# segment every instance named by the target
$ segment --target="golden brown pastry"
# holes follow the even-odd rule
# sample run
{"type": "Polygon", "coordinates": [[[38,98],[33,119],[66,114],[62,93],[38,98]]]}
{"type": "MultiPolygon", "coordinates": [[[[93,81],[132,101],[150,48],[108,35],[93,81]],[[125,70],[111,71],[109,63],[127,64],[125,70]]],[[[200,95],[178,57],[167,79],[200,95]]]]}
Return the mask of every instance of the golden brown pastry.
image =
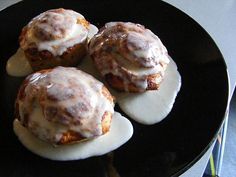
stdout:
{"type": "Polygon", "coordinates": [[[148,29],[141,25],[128,22],[109,22],[91,39],[89,46],[89,52],[94,62],[96,67],[100,73],[111,86],[116,89],[121,91],[138,92],[142,92],[148,90],[154,90],[158,89],[163,78],[165,70],[169,62],[167,50],[158,37],[148,29]]]}
{"type": "Polygon", "coordinates": [[[84,57],[87,51],[87,44],[90,24],[82,15],[72,10],[68,10],[61,8],[57,9],[49,10],[41,14],[34,18],[23,28],[19,38],[20,48],[24,50],[25,55],[34,71],[43,69],[50,68],[57,66],[74,66],[78,64],[80,60],[84,57]]]}
{"type": "Polygon", "coordinates": [[[114,107],[113,98],[104,85],[90,75],[83,72],[75,68],[69,67],[65,68],[60,66],[53,69],[42,70],[29,75],[24,81],[19,90],[16,102],[16,117],[24,127],[25,127],[33,134],[40,139],[48,142],[52,144],[66,144],[83,140],[85,140],[100,136],[109,131],[111,121],[114,111],[114,107]]]}

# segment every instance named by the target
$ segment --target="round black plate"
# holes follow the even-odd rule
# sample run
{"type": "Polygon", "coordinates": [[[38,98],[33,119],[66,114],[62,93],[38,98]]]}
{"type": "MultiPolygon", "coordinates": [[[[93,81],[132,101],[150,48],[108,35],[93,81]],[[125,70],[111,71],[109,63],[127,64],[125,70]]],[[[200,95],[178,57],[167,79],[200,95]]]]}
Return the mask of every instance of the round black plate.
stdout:
{"type": "Polygon", "coordinates": [[[18,36],[22,28],[31,18],[48,9],[61,7],[73,9],[81,13],[92,23],[100,27],[106,22],[113,21],[127,21],[136,22],[144,25],[158,35],[166,46],[170,55],[176,61],[180,73],[182,77],[182,86],[172,110],[165,120],[158,124],[150,126],[145,126],[132,121],[134,128],[134,134],[131,140],[120,148],[114,151],[114,155],[113,164],[121,177],[136,177],[177,176],[189,168],[199,159],[212,143],[223,121],[228,99],[228,78],[225,63],[222,56],[214,42],[209,36],[198,24],[185,14],[173,7],[163,2],[129,1],[124,2],[120,1],[110,1],[98,0],[90,1],[84,0],[76,1],[72,0],[58,1],[48,0],[50,1],[40,0],[34,1],[30,0],[26,0],[10,7],[0,12],[0,19],[1,23],[0,34],[0,55],[1,61],[0,79],[1,83],[0,92],[0,156],[1,165],[0,176],[11,177],[15,176],[28,177],[48,177],[55,176],[59,177],[96,176],[106,176],[106,171],[110,168],[108,164],[110,160],[106,155],[99,157],[93,157],[85,160],[66,162],[51,161],[37,156],[25,149],[18,141],[12,130],[12,122],[14,118],[14,100],[22,78],[15,78],[7,75],[5,70],[6,60],[18,49],[18,36]]]}

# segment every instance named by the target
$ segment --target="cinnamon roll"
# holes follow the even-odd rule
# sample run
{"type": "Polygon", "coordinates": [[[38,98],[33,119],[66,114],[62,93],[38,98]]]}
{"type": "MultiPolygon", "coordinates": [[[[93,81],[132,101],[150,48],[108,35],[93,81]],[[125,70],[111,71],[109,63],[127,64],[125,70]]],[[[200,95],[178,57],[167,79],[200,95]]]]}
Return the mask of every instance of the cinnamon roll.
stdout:
{"type": "Polygon", "coordinates": [[[80,14],[72,10],[62,9],[64,8],[59,8],[46,11],[34,18],[23,28],[19,38],[20,47],[24,52],[25,55],[33,70],[35,71],[43,69],[50,68],[57,66],[74,66],[78,64],[80,60],[84,57],[87,51],[87,44],[91,27],[90,23],[80,14]]]}
{"type": "Polygon", "coordinates": [[[60,66],[53,69],[42,70],[29,75],[24,81],[21,87],[20,87],[16,101],[16,118],[20,123],[23,126],[36,137],[44,141],[54,145],[67,144],[84,140],[88,140],[105,134],[109,131],[112,118],[114,111],[114,107],[113,98],[104,85],[90,75],[83,72],[75,68],[70,67],[66,68],[60,66]]]}
{"type": "Polygon", "coordinates": [[[104,27],[100,29],[98,33],[91,39],[89,46],[89,52],[94,61],[95,65],[99,72],[112,87],[120,91],[137,92],[142,92],[148,90],[157,90],[159,87],[163,79],[164,73],[169,61],[167,50],[158,37],[148,29],[141,25],[128,22],[109,22],[111,23],[106,23],[104,27]]]}

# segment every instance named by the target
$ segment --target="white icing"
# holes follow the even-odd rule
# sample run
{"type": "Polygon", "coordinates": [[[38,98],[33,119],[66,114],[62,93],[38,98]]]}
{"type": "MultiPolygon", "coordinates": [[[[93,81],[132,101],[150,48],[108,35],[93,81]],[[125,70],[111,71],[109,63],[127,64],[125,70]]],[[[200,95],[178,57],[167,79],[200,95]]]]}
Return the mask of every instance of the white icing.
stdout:
{"type": "Polygon", "coordinates": [[[98,29],[95,25],[91,24],[89,26],[88,36],[88,40],[89,42],[91,38],[96,34],[97,34],[98,30],[98,29]]]}
{"type": "MultiPolygon", "coordinates": [[[[89,32],[89,28],[88,23],[81,14],[71,10],[59,9],[55,9],[44,12],[33,19],[31,21],[27,26],[28,29],[23,40],[20,41],[21,47],[25,50],[31,47],[32,44],[36,45],[39,51],[46,50],[51,52],[55,56],[59,56],[63,54],[68,48],[73,46],[77,44],[83,43],[87,39],[89,32]]],[[[95,28],[94,29],[92,32],[94,32],[95,28]]]]}
{"type": "MultiPolygon", "coordinates": [[[[151,30],[147,29],[144,30],[140,33],[132,31],[132,29],[137,29],[137,31],[141,31],[138,28],[142,26],[143,25],[137,24],[136,23],[136,27],[133,23],[129,22],[108,22],[110,23],[106,23],[105,26],[106,28],[110,28],[115,26],[120,23],[123,25],[124,25],[130,30],[127,35],[127,39],[132,43],[136,43],[137,44],[141,42],[137,40],[137,38],[142,40],[140,41],[149,41],[148,50],[142,50],[140,46],[140,50],[131,50],[135,56],[139,57],[147,58],[151,57],[155,57],[155,59],[160,61],[161,62],[168,63],[169,61],[166,47],[163,44],[159,37],[152,32],[151,30]]],[[[150,64],[146,66],[152,66],[156,64],[154,63],[148,63],[150,64]]],[[[126,46],[130,49],[132,49],[132,46],[128,45],[126,46]]],[[[142,45],[142,42],[141,44],[138,45],[142,45]]]]}
{"type": "MultiPolygon", "coordinates": [[[[160,73],[164,74],[164,68],[159,65],[155,65],[154,67],[149,68],[145,67],[141,67],[137,65],[135,65],[127,60],[128,59],[125,59],[121,56],[117,54],[114,54],[116,58],[116,61],[124,68],[128,70],[128,72],[129,72],[137,76],[146,76],[152,74],[160,73]]],[[[116,75],[118,75],[118,73],[114,73],[114,69],[112,72],[115,74],[116,75]]],[[[105,72],[108,73],[112,71],[108,71],[107,71],[105,72]]],[[[137,52],[136,50],[135,52],[137,52]]],[[[118,72],[117,70],[116,72],[118,72]]]]}
{"type": "Polygon", "coordinates": [[[170,58],[170,62],[166,69],[164,77],[159,89],[154,91],[147,91],[143,93],[120,93],[112,91],[113,94],[115,94],[118,103],[121,109],[134,120],[140,123],[149,125],[157,123],[164,119],[168,115],[172,108],[176,97],[181,85],[181,77],[178,71],[177,72],[177,67],[174,61],[170,58]]]}
{"type": "Polygon", "coordinates": [[[28,125],[30,130],[37,136],[46,141],[57,142],[65,130],[72,130],[77,132],[87,139],[102,134],[102,126],[101,124],[102,118],[105,112],[114,113],[113,104],[107,100],[102,93],[103,84],[87,74],[74,68],[57,67],[48,73],[39,73],[37,72],[29,76],[28,75],[29,82],[25,88],[26,97],[22,100],[19,101],[19,112],[25,112],[21,114],[21,120],[24,120],[23,114],[28,115],[28,125]],[[49,124],[48,120],[65,125],[63,126],[57,126],[57,130],[55,132],[54,124],[49,124]],[[49,114],[52,109],[56,111],[56,115],[49,114]],[[72,116],[67,116],[64,111],[68,111],[72,116]],[[43,102],[40,108],[39,102],[43,97],[43,102]],[[57,100],[53,102],[50,97],[57,100]],[[35,92],[35,88],[38,88],[37,92],[35,92]],[[43,113],[41,108],[43,106],[43,113]],[[45,99],[45,93],[47,96],[45,99]],[[34,100],[33,104],[31,100],[34,100]],[[81,121],[79,123],[75,121],[81,121]],[[37,128],[34,128],[36,124],[37,128]]]}
{"type": "Polygon", "coordinates": [[[111,127],[110,131],[106,134],[88,141],[84,141],[74,144],[56,146],[52,146],[52,145],[40,140],[30,133],[26,128],[21,125],[16,118],[13,125],[15,134],[17,135],[21,143],[28,149],[34,153],[45,158],[62,161],[71,160],[75,160],[84,159],[93,156],[97,156],[105,154],[116,149],[128,141],[131,137],[133,133],[133,128],[131,123],[124,117],[119,114],[116,111],[112,120],[111,127]]]}
{"type": "MultiPolygon", "coordinates": [[[[68,129],[68,127],[64,126],[61,124],[52,122],[45,119],[41,108],[38,104],[36,105],[34,105],[34,107],[30,116],[30,121],[29,119],[28,127],[31,131],[41,139],[43,140],[50,141],[54,141],[58,142],[61,138],[64,131],[65,133],[68,129]]],[[[22,104],[21,102],[20,111],[22,114],[22,104]]]]}
{"type": "MultiPolygon", "coordinates": [[[[8,59],[6,67],[6,70],[9,75],[18,77],[25,76],[33,72],[33,71],[27,59],[26,58],[24,53],[22,49],[20,47],[15,54],[8,59]]],[[[96,34],[98,30],[97,27],[91,24],[89,25],[88,40],[89,40],[96,34]]]]}
{"type": "Polygon", "coordinates": [[[12,76],[16,76],[18,77],[25,76],[33,72],[33,71],[28,61],[25,57],[25,55],[23,51],[19,48],[16,53],[12,56],[11,56],[7,62],[6,69],[7,73],[12,76]]]}
{"type": "Polygon", "coordinates": [[[145,91],[148,85],[147,82],[148,76],[154,74],[161,74],[160,80],[164,74],[165,67],[169,62],[167,50],[158,37],[148,29],[141,25],[128,22],[111,22],[104,25],[105,26],[91,41],[89,48],[89,53],[93,58],[100,73],[104,76],[110,73],[121,78],[124,84],[125,89],[127,92],[130,84],[134,84],[139,91],[145,91]]]}
{"type": "Polygon", "coordinates": [[[86,40],[88,34],[88,30],[83,26],[78,24],[75,24],[70,33],[64,38],[56,40],[46,41],[40,41],[35,38],[32,38],[32,42],[34,42],[38,44],[38,50],[40,51],[47,50],[51,52],[54,56],[59,56],[63,54],[68,48],[73,46],[86,40]]]}
{"type": "MultiPolygon", "coordinates": [[[[165,118],[170,112],[172,108],[175,101],[176,96],[180,89],[181,85],[181,77],[177,69],[175,62],[169,57],[170,62],[167,67],[163,80],[158,77],[157,82],[162,81],[159,90],[148,91],[141,93],[136,93],[118,92],[108,86],[109,91],[115,96],[117,102],[122,110],[133,119],[138,122],[144,124],[154,124],[159,122],[165,118]]],[[[101,81],[103,80],[102,78],[94,66],[93,62],[90,57],[86,57],[78,68],[92,75],[101,81]]]]}
{"type": "Polygon", "coordinates": [[[131,44],[136,44],[136,48],[138,46],[139,49],[135,50],[133,50],[133,46],[128,43],[128,45],[127,46],[130,51],[132,51],[135,56],[139,58],[155,58],[155,60],[150,60],[149,62],[145,63],[145,66],[148,67],[155,66],[157,62],[160,62],[169,63],[168,55],[167,50],[166,48],[158,37],[148,29],[146,29],[143,33],[131,32],[129,32],[127,39],[131,44]],[[148,45],[148,49],[147,47],[148,45]]]}

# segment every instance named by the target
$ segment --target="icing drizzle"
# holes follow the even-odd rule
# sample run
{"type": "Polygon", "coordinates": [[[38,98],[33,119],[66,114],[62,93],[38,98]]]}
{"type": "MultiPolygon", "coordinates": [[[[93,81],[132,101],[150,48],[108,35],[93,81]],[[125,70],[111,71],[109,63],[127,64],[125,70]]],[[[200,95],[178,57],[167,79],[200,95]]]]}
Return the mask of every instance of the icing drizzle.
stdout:
{"type": "Polygon", "coordinates": [[[20,38],[20,45],[23,50],[27,50],[29,48],[36,48],[40,51],[46,50],[51,52],[55,56],[60,56],[66,51],[68,47],[71,47],[86,40],[87,40],[89,28],[89,24],[82,15],[72,10],[68,10],[61,8],[57,9],[49,10],[43,13],[32,19],[28,25],[23,28],[22,33],[23,34],[20,38]]]}
{"type": "Polygon", "coordinates": [[[22,124],[27,127],[30,131],[43,140],[55,143],[61,138],[63,132],[70,130],[77,132],[86,138],[91,138],[97,136],[102,135],[102,127],[101,123],[104,113],[107,112],[114,114],[113,103],[104,96],[102,92],[103,88],[103,84],[95,79],[91,76],[75,68],[57,67],[51,70],[45,70],[32,74],[26,78],[18,94],[17,103],[20,117],[19,118],[22,124]]]}
{"type": "Polygon", "coordinates": [[[89,48],[90,55],[93,57],[97,67],[99,71],[103,76],[109,73],[111,73],[122,78],[125,84],[133,83],[142,91],[146,90],[147,86],[147,79],[148,75],[160,73],[161,76],[163,77],[166,66],[169,62],[167,50],[158,37],[148,29],[141,25],[128,22],[111,22],[107,23],[91,41],[89,48]]]}

